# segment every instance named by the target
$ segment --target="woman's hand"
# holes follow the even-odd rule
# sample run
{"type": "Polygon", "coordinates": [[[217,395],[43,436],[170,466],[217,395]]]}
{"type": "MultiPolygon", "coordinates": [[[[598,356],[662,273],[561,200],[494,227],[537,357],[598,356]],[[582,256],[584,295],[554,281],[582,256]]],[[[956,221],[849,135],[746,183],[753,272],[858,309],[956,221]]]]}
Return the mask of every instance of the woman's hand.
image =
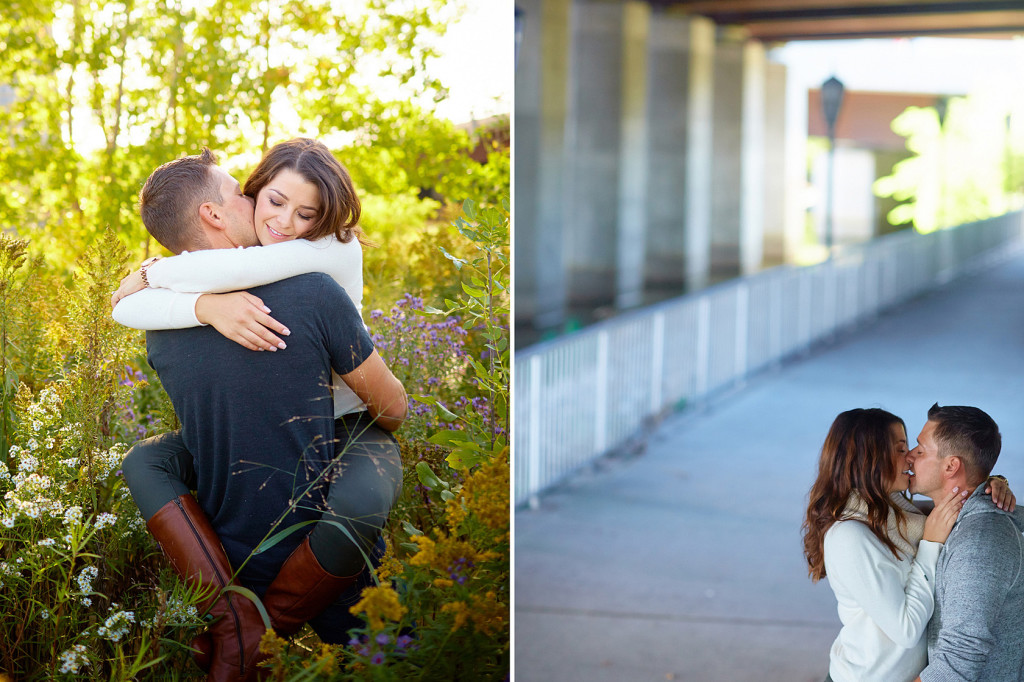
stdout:
{"type": "Polygon", "coordinates": [[[121,280],[119,287],[111,296],[111,306],[114,307],[123,298],[146,288],[146,283],[143,279],[142,275],[143,269],[159,259],[159,257],[152,257],[144,260],[139,269],[130,273],[121,280]]]}
{"type": "Polygon", "coordinates": [[[968,495],[968,489],[961,492],[956,486],[941,502],[937,502],[935,508],[928,516],[925,522],[923,539],[940,543],[944,543],[948,536],[968,495]]]}
{"type": "Polygon", "coordinates": [[[195,311],[197,319],[202,323],[211,325],[225,337],[251,350],[267,350],[274,351],[286,348],[286,344],[272,332],[287,336],[291,333],[288,329],[269,315],[270,309],[265,306],[261,299],[247,292],[242,291],[222,294],[204,294],[197,299],[195,311]]]}
{"type": "Polygon", "coordinates": [[[1009,512],[1013,512],[1015,508],[1015,497],[1007,483],[1003,478],[989,477],[984,493],[991,493],[993,503],[1000,509],[1009,512]]]}

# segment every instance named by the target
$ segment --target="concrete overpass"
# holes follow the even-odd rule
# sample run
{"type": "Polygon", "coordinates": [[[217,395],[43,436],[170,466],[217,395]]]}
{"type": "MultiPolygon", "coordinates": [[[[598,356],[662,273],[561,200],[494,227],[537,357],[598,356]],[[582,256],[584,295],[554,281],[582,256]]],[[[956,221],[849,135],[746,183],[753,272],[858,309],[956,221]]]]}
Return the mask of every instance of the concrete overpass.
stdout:
{"type": "Polygon", "coordinates": [[[1024,30],[1022,3],[1005,1],[933,2],[762,0],[517,0],[523,35],[516,68],[515,185],[516,324],[520,331],[536,332],[563,326],[571,310],[597,311],[598,316],[699,289],[712,282],[757,271],[764,265],[790,261],[806,230],[806,147],[809,114],[807,86],[791,82],[783,65],[768,60],[768,50],[783,41],[881,36],[945,35],[1006,37],[1024,30]]]}

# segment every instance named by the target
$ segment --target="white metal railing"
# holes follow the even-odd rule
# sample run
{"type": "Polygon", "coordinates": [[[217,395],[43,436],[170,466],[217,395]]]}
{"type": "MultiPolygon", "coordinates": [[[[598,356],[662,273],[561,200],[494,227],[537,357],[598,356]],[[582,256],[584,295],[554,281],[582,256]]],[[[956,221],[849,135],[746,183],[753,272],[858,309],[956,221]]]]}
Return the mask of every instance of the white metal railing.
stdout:
{"type": "Polygon", "coordinates": [[[754,374],[897,304],[979,266],[1012,253],[1022,240],[1022,212],[1014,213],[925,235],[910,231],[891,234],[861,245],[839,249],[826,263],[805,267],[781,266],[616,317],[567,336],[524,349],[515,354],[514,469],[515,503],[534,502],[541,491],[588,463],[615,448],[643,427],[644,420],[667,410],[698,403],[718,391],[735,386],[754,374]]]}

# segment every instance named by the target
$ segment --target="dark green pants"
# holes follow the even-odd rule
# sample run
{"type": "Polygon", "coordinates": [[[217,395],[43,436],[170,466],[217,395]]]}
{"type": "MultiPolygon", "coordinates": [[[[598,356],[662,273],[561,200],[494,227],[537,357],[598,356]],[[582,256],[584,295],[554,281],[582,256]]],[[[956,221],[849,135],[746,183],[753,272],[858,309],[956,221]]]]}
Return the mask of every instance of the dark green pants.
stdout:
{"type": "MultiPolygon", "coordinates": [[[[342,453],[331,474],[323,520],[337,521],[345,531],[331,523],[315,523],[310,534],[311,549],[325,570],[335,575],[352,575],[359,572],[365,564],[364,555],[370,553],[391,510],[401,491],[402,467],[398,445],[389,433],[371,424],[364,413],[340,417],[335,423],[336,452],[342,453]]],[[[127,454],[122,466],[123,475],[133,498],[147,522],[163,505],[196,489],[196,474],[192,457],[178,432],[169,432],[137,443],[127,454]]]]}

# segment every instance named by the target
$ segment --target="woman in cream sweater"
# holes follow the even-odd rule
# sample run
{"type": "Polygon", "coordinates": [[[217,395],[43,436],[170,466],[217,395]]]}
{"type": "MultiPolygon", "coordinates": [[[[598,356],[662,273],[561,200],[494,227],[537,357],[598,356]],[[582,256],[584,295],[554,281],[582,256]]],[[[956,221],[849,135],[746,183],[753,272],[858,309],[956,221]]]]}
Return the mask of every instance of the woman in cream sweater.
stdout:
{"type": "MultiPolygon", "coordinates": [[[[828,682],[912,682],[927,664],[927,649],[924,634],[934,606],[933,587],[937,558],[969,491],[956,489],[945,499],[937,500],[934,510],[926,516],[904,496],[912,473],[906,458],[908,451],[905,424],[899,417],[878,408],[845,411],[834,420],[822,449],[817,479],[811,489],[804,529],[804,551],[812,581],[827,577],[837,600],[842,629],[831,648],[828,682]]],[[[991,484],[994,499],[1010,494],[1002,482],[991,484]]]]}

